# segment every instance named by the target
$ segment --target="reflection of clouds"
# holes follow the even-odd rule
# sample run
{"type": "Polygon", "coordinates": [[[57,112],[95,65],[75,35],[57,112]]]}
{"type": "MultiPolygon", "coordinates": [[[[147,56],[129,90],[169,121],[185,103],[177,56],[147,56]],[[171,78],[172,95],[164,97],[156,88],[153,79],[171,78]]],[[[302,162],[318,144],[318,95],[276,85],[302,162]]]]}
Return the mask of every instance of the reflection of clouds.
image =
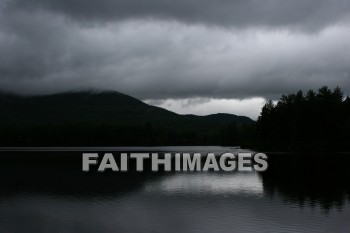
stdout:
{"type": "Polygon", "coordinates": [[[254,233],[263,232],[282,232],[289,233],[293,232],[308,233],[325,232],[338,233],[349,232],[348,220],[350,215],[349,203],[345,203],[343,211],[332,209],[326,214],[316,206],[309,208],[302,208],[294,203],[286,204],[283,196],[261,196],[261,184],[256,173],[179,173],[171,175],[163,173],[145,185],[145,189],[134,189],[124,195],[101,196],[91,192],[82,193],[90,198],[75,198],[58,193],[55,195],[25,192],[12,196],[2,196],[0,200],[0,232],[24,232],[28,233],[47,232],[57,232],[112,233],[116,232],[135,233],[147,232],[192,233],[250,232],[254,233]],[[186,195],[168,195],[177,192],[186,195]]]}
{"type": "Polygon", "coordinates": [[[263,195],[263,186],[261,181],[256,173],[227,174],[203,173],[197,174],[178,174],[174,176],[168,176],[161,180],[157,180],[153,182],[147,183],[145,185],[145,190],[148,192],[161,192],[167,194],[214,194],[243,194],[256,195],[260,196],[263,195]]]}

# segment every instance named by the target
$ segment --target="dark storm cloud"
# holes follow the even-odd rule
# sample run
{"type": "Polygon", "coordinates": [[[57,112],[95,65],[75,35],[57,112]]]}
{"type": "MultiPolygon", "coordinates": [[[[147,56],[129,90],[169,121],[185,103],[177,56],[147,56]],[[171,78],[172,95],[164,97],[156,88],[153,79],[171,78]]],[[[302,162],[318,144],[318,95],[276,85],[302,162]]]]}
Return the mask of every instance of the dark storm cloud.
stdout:
{"type": "Polygon", "coordinates": [[[350,29],[348,19],[349,1],[207,1],[111,1],[104,0],[96,1],[0,0],[0,89],[21,93],[49,93],[81,88],[114,89],[140,98],[153,100],[168,99],[178,99],[199,97],[204,99],[211,98],[247,98],[259,96],[269,98],[275,98],[281,94],[302,89],[317,88],[323,85],[341,86],[346,93],[350,93],[350,29]]]}
{"type": "Polygon", "coordinates": [[[16,9],[53,11],[84,22],[108,21],[121,19],[140,18],[172,19],[184,22],[210,24],[222,26],[235,27],[286,27],[304,28],[312,30],[322,28],[330,24],[338,23],[349,18],[350,2],[346,0],[262,0],[175,0],[101,0],[96,1],[78,0],[16,0],[8,2],[8,9],[16,11],[16,9]]]}

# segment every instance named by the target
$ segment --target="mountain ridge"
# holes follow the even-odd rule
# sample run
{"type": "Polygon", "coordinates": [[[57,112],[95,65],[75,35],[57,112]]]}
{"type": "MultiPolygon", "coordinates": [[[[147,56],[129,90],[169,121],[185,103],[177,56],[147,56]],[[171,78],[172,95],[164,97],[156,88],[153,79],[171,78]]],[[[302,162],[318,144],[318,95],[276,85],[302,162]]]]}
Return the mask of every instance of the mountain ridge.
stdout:
{"type": "MultiPolygon", "coordinates": [[[[154,137],[159,138],[150,144],[162,145],[164,137],[169,138],[165,141],[174,141],[174,145],[183,140],[189,142],[193,140],[189,137],[202,138],[198,141],[205,143],[219,143],[220,132],[229,126],[233,127],[254,124],[253,120],[247,117],[224,113],[211,114],[205,116],[189,115],[183,115],[155,106],[149,105],[131,96],[115,91],[71,91],[67,92],[46,95],[24,96],[0,93],[0,129],[12,135],[12,139],[6,139],[6,135],[2,134],[6,145],[15,144],[55,144],[56,137],[61,138],[61,143],[69,145],[76,144],[76,140],[84,144],[93,145],[96,132],[112,135],[122,131],[127,131],[143,132],[142,135],[147,135],[147,131],[155,133],[154,137]],[[87,141],[79,131],[90,135],[87,141]],[[178,136],[176,140],[169,139],[171,133],[178,136]],[[77,138],[73,140],[69,134],[70,130],[77,138]],[[43,132],[47,139],[43,140],[40,136],[43,132]],[[18,135],[25,135],[25,140],[18,135]],[[216,138],[218,139],[213,140],[208,138],[216,138]]],[[[138,139],[136,145],[143,144],[142,139],[138,139]]],[[[133,144],[130,132],[130,140],[125,145],[133,144]]]]}

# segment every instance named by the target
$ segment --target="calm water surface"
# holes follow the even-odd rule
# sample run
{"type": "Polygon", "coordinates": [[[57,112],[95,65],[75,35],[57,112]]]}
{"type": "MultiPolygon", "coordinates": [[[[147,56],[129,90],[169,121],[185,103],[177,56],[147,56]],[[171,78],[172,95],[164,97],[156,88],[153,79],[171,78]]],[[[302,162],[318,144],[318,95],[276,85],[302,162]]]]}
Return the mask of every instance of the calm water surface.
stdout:
{"type": "MultiPolygon", "coordinates": [[[[337,233],[350,232],[350,164],[350,155],[325,155],[271,155],[269,159],[269,169],[264,173],[246,172],[225,173],[223,172],[163,173],[142,172],[114,173],[81,172],[81,153],[77,152],[1,152],[0,179],[1,184],[0,195],[0,233],[22,232],[49,233],[62,232],[66,233],[75,232],[81,233],[98,232],[106,233],[115,232],[259,232],[318,232],[337,233]]],[[[221,153],[227,151],[236,152],[237,148],[210,147],[192,148],[188,147],[180,148],[152,148],[151,151],[175,151],[179,152],[202,151],[221,153]]],[[[138,150],[146,151],[146,147],[138,150]]],[[[122,148],[126,151],[131,148],[122,148]]]]}

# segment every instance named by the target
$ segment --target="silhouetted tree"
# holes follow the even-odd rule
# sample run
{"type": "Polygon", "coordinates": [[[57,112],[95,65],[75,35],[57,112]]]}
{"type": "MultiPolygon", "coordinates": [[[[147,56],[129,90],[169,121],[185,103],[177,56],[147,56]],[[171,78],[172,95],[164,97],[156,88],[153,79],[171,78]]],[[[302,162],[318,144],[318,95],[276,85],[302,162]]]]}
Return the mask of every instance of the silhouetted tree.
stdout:
{"type": "Polygon", "coordinates": [[[257,131],[256,135],[259,146],[272,150],[344,150],[350,147],[349,142],[350,102],[349,97],[344,98],[342,91],[339,87],[332,90],[325,86],[319,89],[317,93],[311,90],[304,94],[301,90],[295,94],[283,95],[275,105],[270,99],[263,107],[257,122],[257,131]]]}

